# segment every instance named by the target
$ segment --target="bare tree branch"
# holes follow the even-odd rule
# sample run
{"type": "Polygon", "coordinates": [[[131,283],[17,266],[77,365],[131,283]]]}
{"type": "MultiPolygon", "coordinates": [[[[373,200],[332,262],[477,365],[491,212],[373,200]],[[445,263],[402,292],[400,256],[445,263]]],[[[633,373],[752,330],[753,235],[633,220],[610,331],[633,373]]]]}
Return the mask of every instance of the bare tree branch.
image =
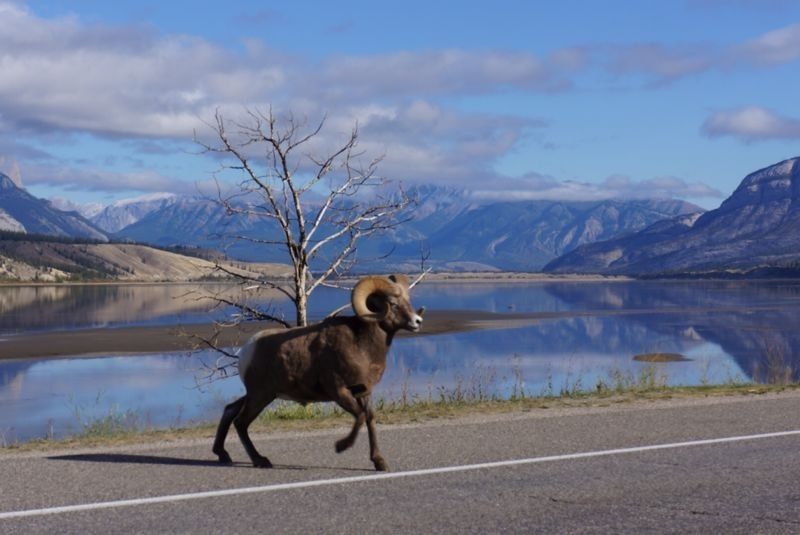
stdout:
{"type": "Polygon", "coordinates": [[[416,285],[420,283],[424,278],[426,276],[432,271],[432,268],[427,268],[412,282],[409,285],[409,290],[413,289],[416,285]]]}
{"type": "MultiPolygon", "coordinates": [[[[231,120],[216,110],[212,121],[205,123],[214,134],[215,142],[201,142],[195,134],[195,142],[207,153],[213,154],[220,159],[220,171],[215,175],[217,201],[229,216],[236,218],[253,218],[263,222],[263,232],[233,231],[227,238],[252,244],[259,247],[277,247],[284,251],[291,262],[292,279],[289,287],[240,273],[221,265],[216,268],[246,284],[254,291],[264,288],[278,291],[290,299],[296,310],[296,325],[306,325],[308,298],[319,286],[338,286],[330,281],[346,274],[356,260],[359,242],[365,238],[394,228],[408,220],[401,215],[415,201],[399,187],[386,194],[391,182],[376,173],[383,157],[368,158],[358,149],[359,127],[357,122],[348,135],[327,150],[319,150],[328,117],[310,125],[289,113],[280,117],[270,107],[245,109],[241,117],[231,120]],[[238,186],[233,193],[225,193],[219,181],[237,178],[238,186]]],[[[286,320],[234,300],[218,295],[210,297],[222,305],[232,306],[238,310],[237,319],[266,319],[288,327],[286,320]]],[[[213,340],[201,340],[206,346],[213,347],[213,340]]],[[[226,357],[236,357],[223,351],[226,357]]]]}

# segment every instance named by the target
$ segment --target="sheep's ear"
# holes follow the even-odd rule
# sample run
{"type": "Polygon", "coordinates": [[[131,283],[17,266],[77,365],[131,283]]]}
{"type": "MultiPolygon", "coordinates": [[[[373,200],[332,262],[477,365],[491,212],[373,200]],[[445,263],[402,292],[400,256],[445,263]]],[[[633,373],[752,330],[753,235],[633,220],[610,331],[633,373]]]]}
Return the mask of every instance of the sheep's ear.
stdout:
{"type": "Polygon", "coordinates": [[[388,276],[389,280],[406,288],[408,288],[410,284],[409,278],[404,274],[393,274],[388,276]]]}

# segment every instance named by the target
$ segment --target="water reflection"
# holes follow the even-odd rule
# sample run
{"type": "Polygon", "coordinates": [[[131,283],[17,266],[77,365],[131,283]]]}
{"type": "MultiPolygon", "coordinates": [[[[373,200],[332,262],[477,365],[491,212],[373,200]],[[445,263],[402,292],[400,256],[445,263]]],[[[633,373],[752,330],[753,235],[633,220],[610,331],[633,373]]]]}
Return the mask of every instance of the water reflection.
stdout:
{"type": "Polygon", "coordinates": [[[505,397],[522,387],[527,395],[551,395],[577,390],[593,390],[600,382],[610,387],[623,378],[636,382],[645,370],[656,372],[664,383],[675,385],[711,384],[746,379],[743,371],[727,352],[716,343],[691,336],[670,337],[661,335],[646,326],[615,317],[582,317],[568,319],[548,320],[529,327],[497,331],[477,331],[447,335],[401,339],[393,349],[394,359],[388,370],[383,384],[392,398],[407,388],[422,396],[438,392],[442,386],[453,388],[466,383],[484,383],[490,394],[505,397]],[[689,361],[655,365],[633,361],[633,355],[653,351],[679,353],[688,356],[689,361]]]}
{"type": "MultiPolygon", "coordinates": [[[[167,324],[204,322],[228,316],[233,309],[214,307],[214,303],[202,297],[206,295],[220,294],[228,298],[251,301],[250,295],[245,294],[239,286],[233,285],[161,284],[123,285],[103,284],[99,285],[80,285],[20,286],[0,287],[0,334],[34,330],[86,328],[107,326],[167,324]]],[[[287,299],[277,291],[263,291],[255,301],[262,306],[276,304],[280,306],[287,299]]]]}
{"type": "MultiPolygon", "coordinates": [[[[790,380],[800,380],[800,332],[797,328],[800,309],[800,283],[794,281],[727,282],[723,281],[661,282],[639,282],[606,286],[599,292],[587,286],[573,285],[553,285],[548,288],[551,293],[566,302],[590,307],[594,304],[620,303],[617,308],[635,312],[627,316],[631,323],[643,326],[658,339],[695,339],[718,345],[725,353],[730,355],[747,376],[757,381],[783,377],[790,380]]],[[[604,329],[594,335],[606,339],[613,339],[613,334],[604,329]]]]}
{"type": "MultiPolygon", "coordinates": [[[[269,308],[275,315],[293,319],[291,304],[282,293],[272,290],[251,291],[232,284],[144,284],[123,285],[88,285],[0,286],[0,335],[23,331],[100,327],[209,322],[215,319],[228,318],[234,310],[229,307],[217,307],[214,302],[202,296],[217,295],[263,308],[269,308]]],[[[541,312],[570,310],[577,306],[553,294],[547,285],[539,284],[524,285],[464,284],[422,284],[414,289],[414,302],[432,309],[478,310],[492,312],[541,312]]],[[[313,293],[309,303],[309,318],[320,318],[332,310],[350,301],[346,291],[323,287],[313,293]]]]}
{"type": "MultiPolygon", "coordinates": [[[[634,381],[648,365],[632,361],[632,355],[642,351],[642,339],[651,339],[647,327],[626,324],[622,318],[588,318],[550,320],[525,328],[429,336],[412,336],[398,339],[392,348],[386,374],[376,393],[388,399],[453,397],[460,394],[507,397],[512,394],[549,395],[580,389],[591,389],[601,380],[613,386],[613,377],[627,377],[634,381]],[[615,333],[608,338],[596,334],[615,333]]],[[[110,413],[121,418],[130,412],[134,425],[163,427],[180,423],[217,420],[224,403],[244,392],[237,378],[225,379],[198,391],[195,378],[204,375],[203,362],[212,362],[216,357],[208,352],[190,356],[174,355],[0,362],[0,430],[8,442],[46,435],[62,436],[80,432],[84,423],[104,418],[110,413]]],[[[656,366],[664,381],[674,385],[725,381],[742,374],[727,354],[716,345],[690,338],[668,339],[658,339],[659,350],[685,353],[693,361],[656,366]]]]}
{"type": "MultiPolygon", "coordinates": [[[[800,332],[796,327],[800,303],[800,282],[743,283],[717,282],[616,282],[612,283],[482,284],[426,284],[414,289],[414,302],[432,309],[469,309],[504,313],[545,312],[573,312],[569,316],[539,321],[521,328],[399,338],[390,352],[388,371],[376,394],[392,399],[415,396],[435,398],[459,391],[504,396],[523,388],[528,395],[554,394],[579,389],[591,390],[600,382],[610,386],[622,379],[634,381],[644,372],[654,372],[659,380],[672,384],[724,383],[733,380],[768,380],[771,373],[798,379],[800,332]],[[655,365],[632,361],[632,355],[651,352],[682,353],[691,361],[655,365]]],[[[113,415],[132,418],[138,426],[162,426],[217,419],[225,402],[244,391],[236,378],[220,381],[200,391],[194,381],[202,362],[215,359],[211,353],[186,356],[177,354],[83,359],[0,361],[0,439],[10,442],[48,435],[62,436],[81,431],[83,423],[113,415]]],[[[57,310],[42,316],[34,328],[83,327],[95,322],[161,322],[208,321],[208,310],[176,302],[184,287],[167,286],[111,287],[98,291],[90,287],[39,288],[8,293],[0,287],[3,306],[0,331],[31,327],[27,323],[46,302],[57,310]],[[64,316],[75,320],[64,325],[64,316]]],[[[315,311],[330,310],[346,300],[346,293],[331,291],[318,294],[315,311]]]]}
{"type": "Polygon", "coordinates": [[[197,388],[195,376],[201,365],[198,356],[187,358],[181,354],[151,356],[62,359],[19,362],[0,361],[0,439],[8,443],[50,436],[61,437],[82,432],[86,426],[108,417],[138,427],[163,427],[207,420],[240,388],[237,381],[221,381],[201,390],[197,388]]]}

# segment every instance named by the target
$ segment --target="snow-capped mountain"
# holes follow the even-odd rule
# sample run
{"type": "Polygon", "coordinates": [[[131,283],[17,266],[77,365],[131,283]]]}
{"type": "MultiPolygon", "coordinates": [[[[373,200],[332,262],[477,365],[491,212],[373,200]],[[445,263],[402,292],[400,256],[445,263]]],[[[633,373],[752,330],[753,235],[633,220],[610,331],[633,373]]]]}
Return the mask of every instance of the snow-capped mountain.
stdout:
{"type": "Polygon", "coordinates": [[[177,201],[178,196],[170,193],[154,193],[133,198],[116,201],[93,214],[87,216],[96,226],[110,233],[114,233],[139,221],[151,212],[169,207],[177,201]]]}
{"type": "MultiPolygon", "coordinates": [[[[483,203],[473,198],[469,192],[447,188],[425,187],[415,192],[420,202],[401,218],[409,220],[391,231],[359,242],[358,259],[373,268],[379,266],[402,269],[419,265],[421,248],[430,253],[428,264],[438,268],[451,270],[468,269],[537,270],[557,256],[582,244],[637,231],[665,218],[700,210],[697,206],[677,200],[648,200],[577,202],[528,201],[483,203]]],[[[281,242],[281,234],[269,219],[252,216],[230,215],[214,201],[191,198],[181,198],[171,204],[155,210],[117,233],[117,237],[160,245],[191,245],[225,250],[232,257],[255,261],[288,262],[285,249],[277,245],[256,245],[252,242],[236,240],[234,236],[251,236],[265,242],[281,242]]]]}
{"type": "Polygon", "coordinates": [[[85,218],[91,220],[92,217],[96,215],[105,208],[105,205],[101,203],[92,203],[80,204],[61,197],[55,197],[48,199],[51,205],[56,209],[67,212],[77,212],[85,218]]]}

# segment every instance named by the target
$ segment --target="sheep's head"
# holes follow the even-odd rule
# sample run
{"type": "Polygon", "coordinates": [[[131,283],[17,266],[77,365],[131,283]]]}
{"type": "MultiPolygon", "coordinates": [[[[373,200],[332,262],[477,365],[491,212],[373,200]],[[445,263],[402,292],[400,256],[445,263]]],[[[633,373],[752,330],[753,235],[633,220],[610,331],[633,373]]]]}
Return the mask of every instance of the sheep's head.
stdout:
{"type": "Polygon", "coordinates": [[[417,331],[421,328],[423,308],[415,311],[411,304],[409,292],[409,279],[405,275],[399,274],[386,277],[367,277],[358,282],[351,293],[351,305],[357,316],[368,321],[377,321],[390,330],[405,329],[411,331],[417,331]]]}

